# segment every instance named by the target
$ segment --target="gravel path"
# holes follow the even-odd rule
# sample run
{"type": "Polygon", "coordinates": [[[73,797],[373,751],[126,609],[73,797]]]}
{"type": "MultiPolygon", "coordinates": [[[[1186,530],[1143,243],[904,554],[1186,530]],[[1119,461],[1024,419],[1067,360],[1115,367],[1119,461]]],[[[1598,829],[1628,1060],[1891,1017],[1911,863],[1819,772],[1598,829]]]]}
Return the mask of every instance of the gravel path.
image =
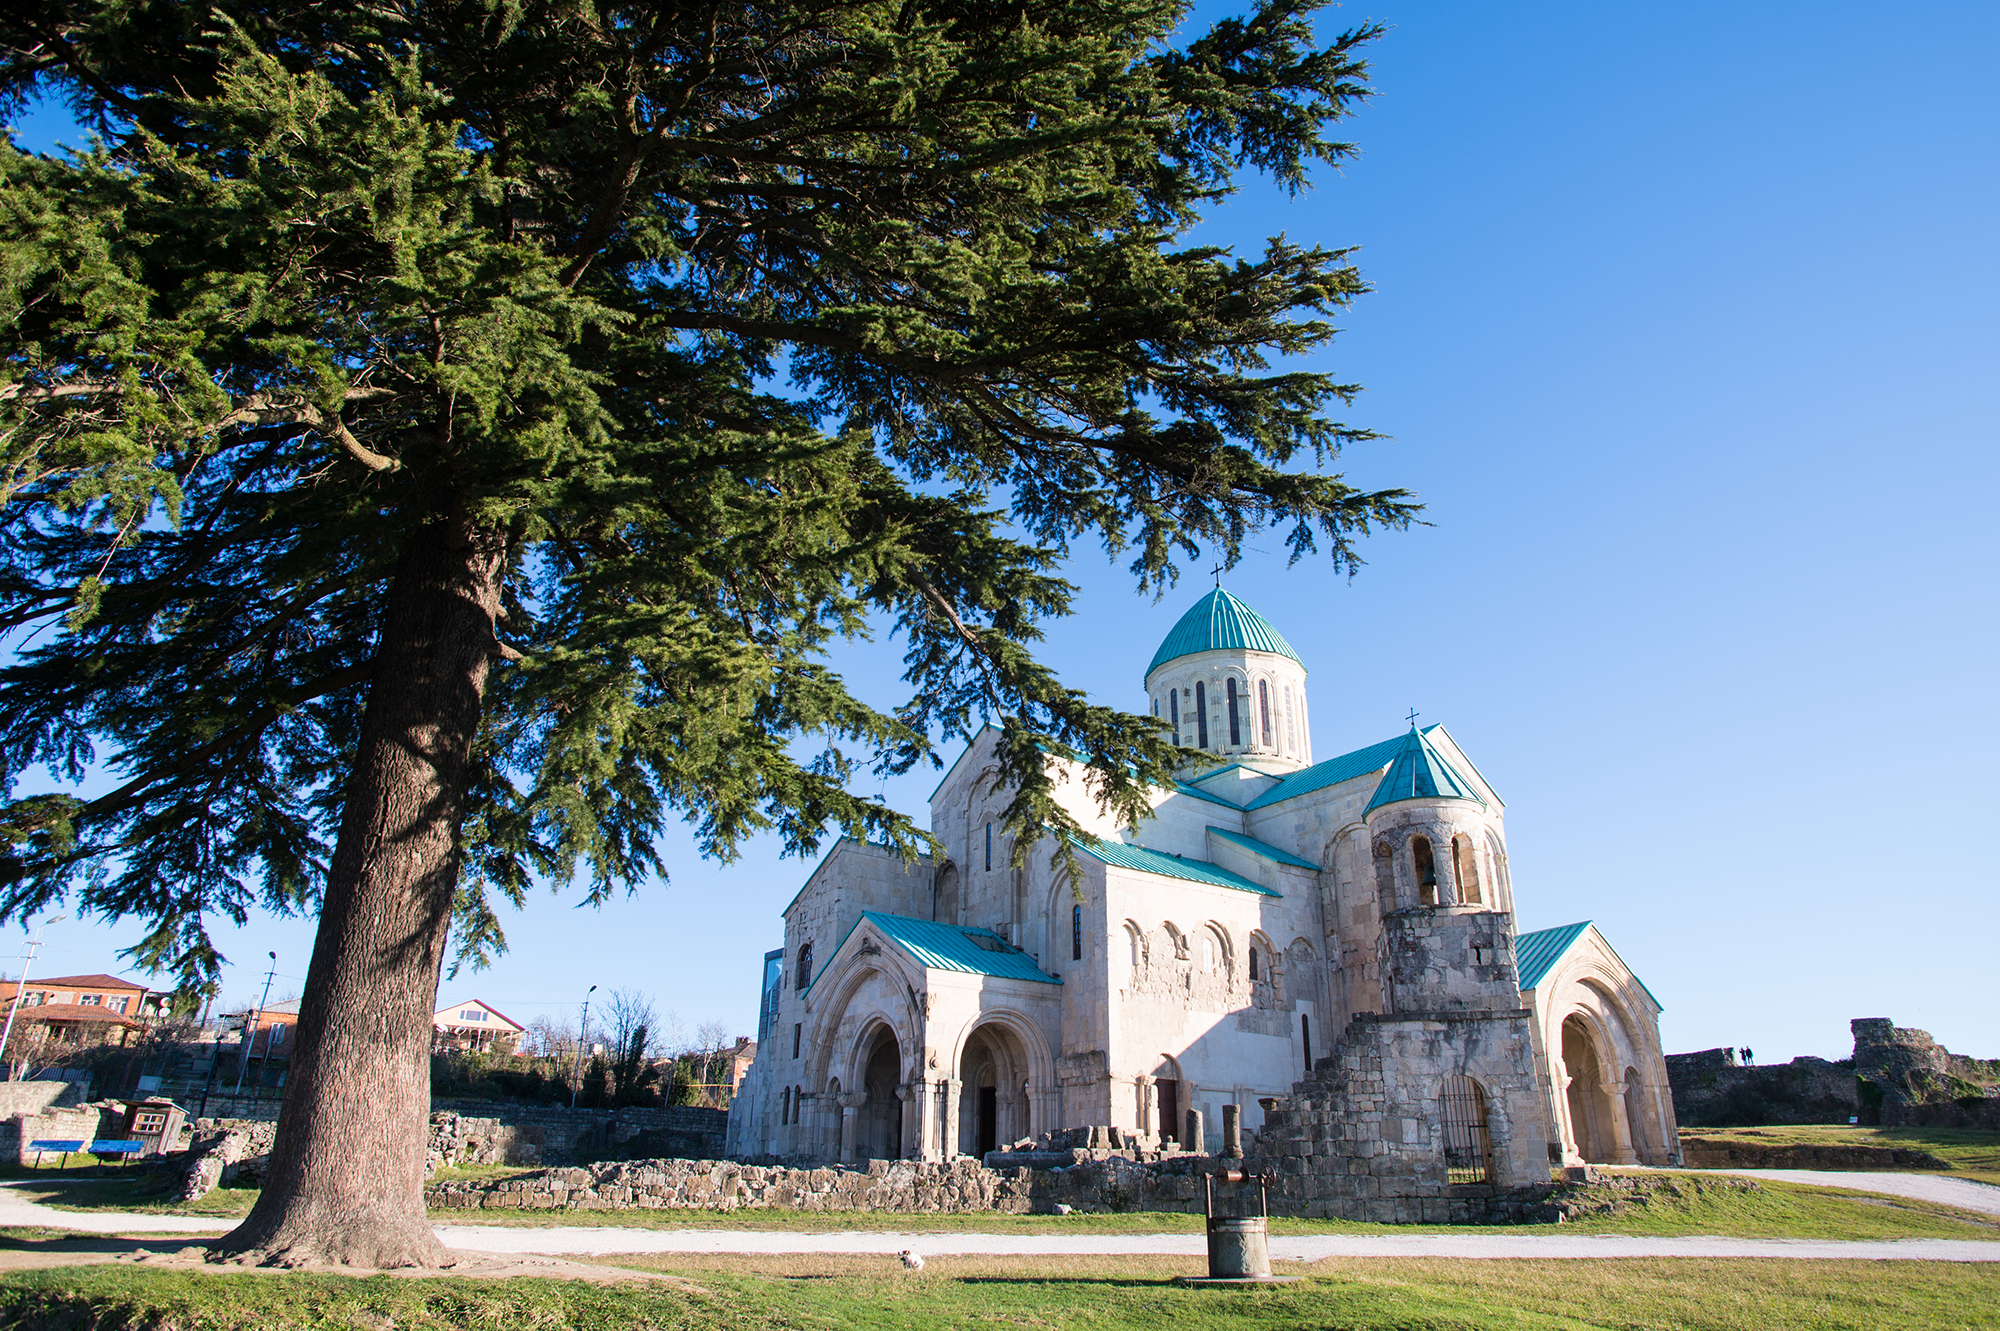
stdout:
{"type": "MultiPolygon", "coordinates": [[[[1123,1255],[1205,1256],[1205,1239],[1200,1235],[1075,1235],[836,1233],[794,1233],[777,1231],[647,1230],[620,1228],[438,1226],[437,1233],[448,1246],[486,1252],[591,1255],[648,1253],[751,1254],[811,1253],[892,1254],[908,1248],[927,1256],[956,1254],[1040,1256],[1123,1255]]],[[[2000,1262],[2000,1244],[1961,1240],[1841,1241],[1593,1236],[1412,1234],[1408,1235],[1275,1236],[1270,1241],[1271,1256],[1278,1260],[1315,1261],[1337,1257],[1417,1257],[1472,1259],[1757,1258],[2000,1262]]]]}
{"type": "Polygon", "coordinates": [[[1767,1169],[1693,1171],[1689,1172],[1726,1173],[1742,1177],[1824,1187],[1843,1188],[1898,1196],[1985,1213],[2000,1215],[2000,1187],[1971,1180],[1913,1173],[1767,1169]]]}
{"type": "MultiPolygon", "coordinates": [[[[733,1253],[834,1253],[891,1254],[910,1247],[928,1255],[1167,1255],[1200,1258],[1206,1249],[1201,1235],[828,1233],[575,1226],[519,1227],[439,1225],[435,1230],[449,1247],[510,1254],[733,1253]]],[[[1469,1259],[1592,1259],[1654,1257],[2000,1261],[2000,1243],[1962,1240],[1839,1241],[1724,1238],[1416,1233],[1405,1235],[1325,1235],[1272,1237],[1271,1254],[1281,1260],[1314,1261],[1335,1257],[1443,1257],[1469,1259]]],[[[1790,1170],[1719,1171],[1747,1177],[1894,1195],[2000,1215],[2000,1188],[1967,1180],[1903,1173],[1790,1170]]],[[[0,1226],[45,1227],[92,1233],[220,1233],[234,1226],[234,1220],[132,1213],[61,1210],[25,1199],[15,1190],[34,1186],[27,1181],[0,1183],[0,1226]]]]}

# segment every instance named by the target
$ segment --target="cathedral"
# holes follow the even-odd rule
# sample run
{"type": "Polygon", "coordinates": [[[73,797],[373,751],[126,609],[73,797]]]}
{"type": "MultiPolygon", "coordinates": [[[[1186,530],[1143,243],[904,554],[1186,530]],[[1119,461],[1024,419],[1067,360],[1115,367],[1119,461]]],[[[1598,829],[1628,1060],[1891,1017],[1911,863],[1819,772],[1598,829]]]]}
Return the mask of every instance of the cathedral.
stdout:
{"type": "Polygon", "coordinates": [[[1523,1185],[1555,1163],[1676,1163],[1677,1137],[1652,995],[1588,921],[1518,936],[1501,798],[1443,725],[1422,726],[1336,757],[1315,756],[1305,663],[1269,621],[1219,587],[1174,623],[1144,672],[1145,709],[1175,741],[1208,755],[1154,794],[1150,819],[1120,828],[1096,810],[1078,773],[1057,787],[1096,842],[1076,845],[1080,876],[1053,871],[1044,845],[1016,865],[1000,821],[1011,795],[996,783],[993,729],[970,741],[929,799],[939,857],[904,860],[887,848],[844,839],[826,855],[784,912],[784,946],[766,954],[757,1054],[730,1115],[732,1156],[827,1161],[975,1156],[1054,1129],[1108,1124],[1151,1146],[1212,1150],[1222,1105],[1237,1104],[1247,1131],[1302,1094],[1367,1122],[1344,1129],[1356,1152],[1394,1155],[1439,1178],[1523,1185]],[[1210,1141],[1185,1141],[1193,1123],[1205,1122],[1210,1141]]]}

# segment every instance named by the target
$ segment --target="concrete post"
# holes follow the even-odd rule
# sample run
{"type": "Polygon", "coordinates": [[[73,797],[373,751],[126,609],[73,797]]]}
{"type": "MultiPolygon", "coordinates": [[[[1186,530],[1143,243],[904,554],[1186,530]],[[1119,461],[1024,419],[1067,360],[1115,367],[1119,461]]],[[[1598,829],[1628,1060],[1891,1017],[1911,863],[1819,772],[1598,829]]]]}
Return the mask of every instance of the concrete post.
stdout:
{"type": "Polygon", "coordinates": [[[1242,1159],[1244,1154],[1241,1139],[1241,1105],[1229,1103],[1222,1107],[1223,1129],[1223,1158],[1242,1159]]]}
{"type": "Polygon", "coordinates": [[[1204,1155],[1207,1149],[1205,1138],[1205,1117],[1202,1111],[1195,1109],[1188,1109],[1185,1114],[1185,1136],[1182,1143],[1185,1150],[1204,1155]]]}
{"type": "Polygon", "coordinates": [[[1635,1165],[1639,1163],[1632,1145],[1632,1137],[1625,1100],[1625,1086],[1623,1082],[1605,1081],[1601,1088],[1608,1102],[1608,1118],[1614,1140],[1611,1163],[1615,1165],[1635,1165]]]}

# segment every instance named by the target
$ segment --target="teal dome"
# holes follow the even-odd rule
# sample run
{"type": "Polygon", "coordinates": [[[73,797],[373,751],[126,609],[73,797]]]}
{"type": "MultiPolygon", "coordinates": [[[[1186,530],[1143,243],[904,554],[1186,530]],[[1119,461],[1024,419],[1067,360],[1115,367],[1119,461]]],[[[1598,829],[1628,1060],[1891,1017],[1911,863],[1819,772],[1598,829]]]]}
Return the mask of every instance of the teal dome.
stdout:
{"type": "Polygon", "coordinates": [[[1260,614],[1227,591],[1217,588],[1186,612],[1167,635],[1145,673],[1147,678],[1163,664],[1181,657],[1212,650],[1242,650],[1263,652],[1286,656],[1303,666],[1303,662],[1282,635],[1260,614]]]}

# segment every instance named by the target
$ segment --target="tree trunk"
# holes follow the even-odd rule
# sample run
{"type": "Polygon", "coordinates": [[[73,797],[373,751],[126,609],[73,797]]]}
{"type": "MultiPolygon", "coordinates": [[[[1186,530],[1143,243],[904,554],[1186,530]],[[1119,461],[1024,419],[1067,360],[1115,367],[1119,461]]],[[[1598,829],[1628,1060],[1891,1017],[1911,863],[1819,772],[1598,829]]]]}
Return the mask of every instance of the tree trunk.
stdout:
{"type": "Polygon", "coordinates": [[[447,1253],[428,1227],[423,1200],[428,1133],[431,1024],[459,866],[459,832],[471,748],[479,726],[500,595],[505,542],[497,532],[473,535],[440,523],[419,533],[404,556],[390,594],[300,1012],[296,1044],[262,1193],[251,1213],[221,1244],[221,1252],[269,1265],[320,1262],[379,1268],[446,1265],[447,1253]]]}

